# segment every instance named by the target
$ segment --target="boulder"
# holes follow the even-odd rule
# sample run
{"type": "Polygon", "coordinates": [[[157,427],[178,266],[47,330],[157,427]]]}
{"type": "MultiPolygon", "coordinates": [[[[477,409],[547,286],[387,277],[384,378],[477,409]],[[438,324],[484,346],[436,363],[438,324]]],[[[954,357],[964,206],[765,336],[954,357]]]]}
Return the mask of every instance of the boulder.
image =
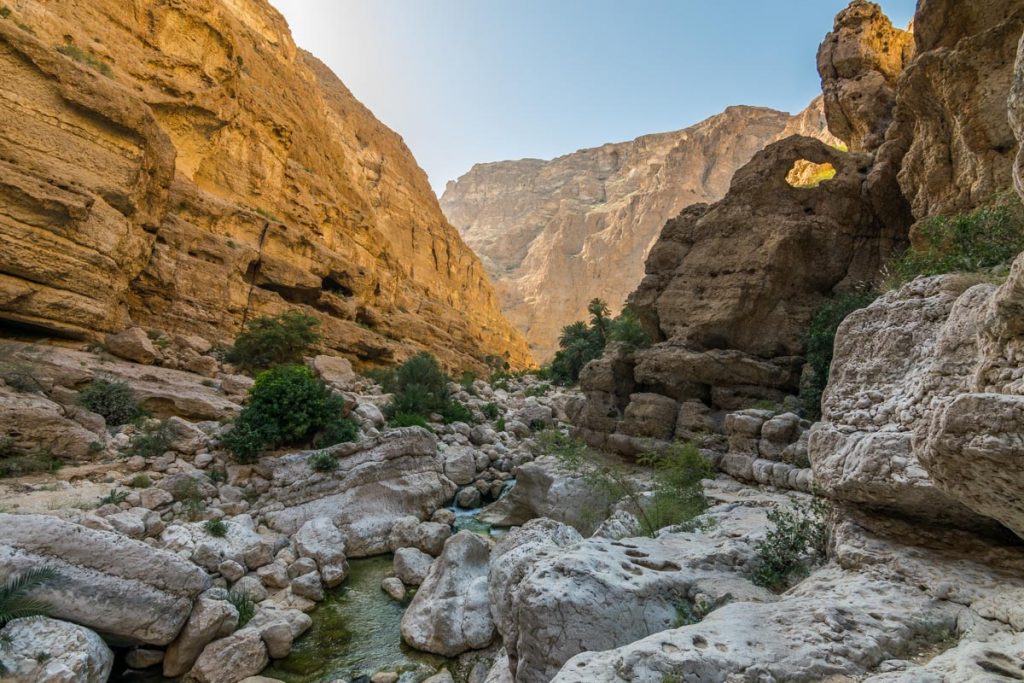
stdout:
{"type": "Polygon", "coordinates": [[[38,597],[52,605],[51,616],[81,624],[117,641],[132,644],[167,645],[177,636],[189,615],[195,598],[210,586],[211,580],[206,573],[186,559],[116,533],[95,530],[48,516],[0,514],[0,574],[9,575],[37,567],[51,567],[60,573],[60,580],[37,590],[38,597]]]}
{"type": "Polygon", "coordinates": [[[394,570],[397,577],[405,584],[409,586],[420,586],[428,575],[431,566],[434,561],[433,557],[413,547],[398,548],[394,554],[394,570]]]}
{"type": "Polygon", "coordinates": [[[246,628],[214,641],[205,647],[190,672],[189,677],[198,683],[236,683],[247,677],[256,675],[266,667],[269,662],[267,650],[259,631],[254,628],[246,628]]]}
{"type": "Polygon", "coordinates": [[[545,517],[566,523],[588,531],[593,531],[602,520],[592,518],[592,510],[600,509],[602,501],[595,500],[596,492],[581,477],[566,472],[554,456],[543,456],[516,468],[516,483],[506,494],[478,514],[477,519],[493,525],[504,527],[521,525],[534,518],[545,517]]]}
{"type": "Polygon", "coordinates": [[[255,570],[273,561],[273,540],[256,533],[254,520],[248,515],[239,515],[234,517],[222,519],[227,529],[224,536],[213,536],[205,528],[204,523],[199,522],[167,527],[160,536],[161,540],[168,549],[181,552],[188,552],[193,561],[211,572],[217,571],[221,564],[227,561],[232,561],[251,570],[255,570]]]}
{"type": "Polygon", "coordinates": [[[105,344],[107,351],[118,357],[145,365],[151,365],[162,358],[162,355],[150,339],[145,330],[138,327],[132,327],[119,333],[106,335],[105,344]]]}
{"type": "Polygon", "coordinates": [[[41,395],[16,392],[0,385],[0,439],[9,439],[12,446],[24,452],[47,451],[58,457],[76,460],[85,460],[95,453],[93,444],[103,444],[105,440],[102,417],[98,429],[85,420],[86,410],[74,407],[65,407],[41,395]]]}
{"type": "Polygon", "coordinates": [[[292,538],[297,554],[301,557],[307,557],[315,560],[326,587],[333,587],[344,581],[349,569],[345,554],[347,540],[330,518],[319,517],[306,522],[292,538]]]}
{"type": "Polygon", "coordinates": [[[469,531],[462,531],[450,538],[408,607],[401,621],[401,632],[403,641],[414,648],[452,658],[469,650],[483,648],[490,644],[496,633],[488,602],[487,578],[490,543],[482,537],[469,531]]]}
{"type": "Polygon", "coordinates": [[[381,589],[390,597],[395,601],[402,602],[405,600],[407,593],[406,587],[400,579],[395,577],[387,577],[381,581],[381,589]]]}
{"type": "Polygon", "coordinates": [[[1009,680],[1020,677],[1019,671],[1024,669],[1024,633],[1000,633],[980,641],[968,640],[942,652],[926,663],[915,665],[905,661],[902,670],[877,674],[864,679],[865,683],[944,683],[1009,680]]]}
{"type": "Polygon", "coordinates": [[[461,486],[471,483],[476,477],[476,451],[467,447],[456,446],[448,448],[444,453],[444,474],[456,484],[461,486]]]}
{"type": "Polygon", "coordinates": [[[325,593],[322,581],[319,573],[314,571],[297,577],[292,580],[290,585],[292,593],[298,596],[317,602],[322,601],[325,597],[325,593]]]}
{"type": "Polygon", "coordinates": [[[178,637],[168,647],[163,659],[163,675],[171,679],[188,672],[209,642],[231,634],[237,625],[239,616],[235,607],[228,601],[204,595],[197,600],[187,622],[178,637]]]}
{"type": "Polygon", "coordinates": [[[357,376],[349,360],[338,356],[316,355],[312,361],[312,366],[317,375],[327,383],[342,389],[347,388],[357,376]]]}
{"type": "Polygon", "coordinates": [[[937,602],[919,589],[877,577],[826,567],[775,602],[733,602],[710,613],[700,623],[660,632],[614,649],[576,654],[551,680],[555,683],[621,683],[625,681],[662,681],[673,677],[679,680],[731,680],[820,681],[839,676],[861,677],[885,660],[900,657],[911,644],[953,631],[958,609],[947,603],[937,602]]]}
{"type": "Polygon", "coordinates": [[[440,554],[446,541],[452,534],[451,525],[437,522],[421,522],[418,518],[410,516],[399,520],[394,524],[389,537],[389,547],[393,550],[409,547],[414,547],[431,556],[436,556],[440,554]]]}
{"type": "Polygon", "coordinates": [[[97,634],[85,627],[45,617],[12,620],[0,632],[0,672],[4,680],[38,683],[107,683],[113,666],[114,656],[111,650],[97,634]],[[40,653],[45,654],[45,659],[40,658],[40,653]]]}
{"type": "Polygon", "coordinates": [[[275,458],[266,458],[261,464],[271,484],[268,491],[253,505],[256,510],[267,508],[263,515],[271,528],[291,536],[306,522],[317,517],[326,517],[332,520],[347,540],[346,557],[364,557],[390,551],[389,532],[397,520],[408,515],[425,518],[452,498],[456,487],[444,474],[437,458],[437,442],[431,432],[415,427],[394,430],[354,443],[339,444],[328,451],[337,456],[338,467],[327,473],[314,473],[306,462],[312,452],[302,452],[275,458]]]}

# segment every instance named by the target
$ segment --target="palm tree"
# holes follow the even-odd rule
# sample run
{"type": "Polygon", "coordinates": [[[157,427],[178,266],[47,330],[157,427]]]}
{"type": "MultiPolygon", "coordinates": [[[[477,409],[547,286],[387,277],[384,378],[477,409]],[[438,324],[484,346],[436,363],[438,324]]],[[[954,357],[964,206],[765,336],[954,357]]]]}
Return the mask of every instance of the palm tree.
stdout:
{"type": "Polygon", "coordinates": [[[587,311],[592,315],[591,323],[594,328],[598,330],[603,341],[607,342],[608,337],[607,332],[607,318],[610,314],[610,310],[606,303],[599,298],[594,298],[589,302],[587,311]]]}
{"type": "Polygon", "coordinates": [[[51,568],[44,568],[29,569],[16,576],[10,576],[0,588],[0,628],[15,619],[26,617],[46,615],[52,607],[46,602],[31,596],[32,591],[59,577],[59,572],[51,568]]]}

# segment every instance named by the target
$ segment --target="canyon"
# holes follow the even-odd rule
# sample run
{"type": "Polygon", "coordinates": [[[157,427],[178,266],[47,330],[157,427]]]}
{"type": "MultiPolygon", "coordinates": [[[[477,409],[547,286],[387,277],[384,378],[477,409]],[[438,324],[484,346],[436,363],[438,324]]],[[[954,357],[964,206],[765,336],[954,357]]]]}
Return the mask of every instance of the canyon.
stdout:
{"type": "Polygon", "coordinates": [[[836,144],[825,123],[821,97],[795,116],[764,108],[736,106],[693,126],[678,131],[643,136],[632,141],[586,149],[548,161],[529,159],[478,164],[447,186],[440,200],[442,209],[470,247],[479,254],[496,287],[502,312],[525,336],[536,359],[549,362],[557,348],[562,327],[587,317],[587,304],[594,296],[607,302],[615,315],[643,276],[643,264],[663,225],[687,206],[717,201],[725,195],[734,173],[766,145],[798,133],[836,144]]]}
{"type": "MultiPolygon", "coordinates": [[[[23,683],[181,680],[190,683],[648,683],[760,681],[906,683],[1020,680],[1024,655],[1024,0],[919,2],[912,33],[894,26],[874,2],[854,0],[839,13],[816,54],[823,96],[802,116],[738,107],[692,129],[543,161],[483,164],[448,191],[481,209],[466,225],[446,220],[410,154],[322,65],[293,46],[280,16],[262,0],[176,0],[167,4],[16,0],[0,7],[0,104],[7,124],[0,133],[0,598],[0,679],[23,683]],[[546,248],[562,260],[559,244],[603,242],[647,222],[623,241],[643,272],[622,292],[646,341],[609,340],[582,368],[578,385],[556,383],[543,369],[473,375],[502,360],[525,367],[547,347],[500,317],[513,282],[488,284],[486,269],[524,270],[546,248]],[[265,369],[223,352],[247,315],[307,311],[325,333],[265,369]],[[963,240],[998,257],[960,260],[898,279],[905,258],[956,254],[963,240]],[[860,303],[835,315],[821,370],[821,312],[850,297],[860,303]],[[700,170],[693,181],[671,175],[675,163],[700,170]]],[[[257,349],[279,345],[282,329],[267,321],[257,349]]]]}

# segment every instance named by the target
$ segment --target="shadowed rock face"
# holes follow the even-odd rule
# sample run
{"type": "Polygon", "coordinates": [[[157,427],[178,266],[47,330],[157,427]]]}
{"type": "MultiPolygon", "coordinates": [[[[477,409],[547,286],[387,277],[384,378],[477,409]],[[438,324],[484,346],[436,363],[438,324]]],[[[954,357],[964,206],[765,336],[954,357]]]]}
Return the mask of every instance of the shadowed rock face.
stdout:
{"type": "Polygon", "coordinates": [[[595,296],[606,300],[615,313],[643,275],[643,261],[665,222],[686,206],[719,200],[726,192],[734,172],[767,144],[797,133],[836,142],[825,129],[821,101],[817,100],[797,116],[762,108],[734,107],[699,124],[680,131],[644,136],[632,141],[583,150],[549,161],[530,159],[476,165],[469,173],[449,184],[441,199],[442,209],[482,260],[496,283],[504,313],[526,336],[537,359],[547,360],[556,350],[561,327],[586,316],[586,303],[595,296]]]}
{"type": "Polygon", "coordinates": [[[326,345],[362,361],[389,363],[427,347],[450,365],[473,366],[486,354],[505,354],[516,367],[531,361],[524,341],[501,316],[493,290],[480,263],[443,216],[425,177],[399,136],[379,123],[325,66],[295,46],[282,17],[264,0],[197,0],[168,4],[73,0],[65,3],[22,1],[0,25],[0,187],[0,319],[74,337],[92,338],[136,324],[223,341],[233,339],[245,318],[298,307],[319,318],[326,345]]]}

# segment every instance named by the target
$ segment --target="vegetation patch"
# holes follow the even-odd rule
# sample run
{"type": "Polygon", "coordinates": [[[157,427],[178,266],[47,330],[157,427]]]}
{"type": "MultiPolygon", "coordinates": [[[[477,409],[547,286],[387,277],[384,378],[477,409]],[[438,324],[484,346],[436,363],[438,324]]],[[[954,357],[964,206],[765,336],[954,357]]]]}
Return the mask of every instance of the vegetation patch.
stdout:
{"type": "Polygon", "coordinates": [[[472,412],[463,404],[452,398],[449,388],[450,379],[441,368],[436,358],[431,353],[421,352],[404,363],[391,373],[381,374],[382,386],[394,396],[383,411],[392,426],[426,426],[430,415],[439,414],[446,423],[459,422],[474,423],[472,412]],[[421,418],[422,424],[413,420],[413,415],[421,418]]]}
{"type": "Polygon", "coordinates": [[[757,544],[757,556],[750,579],[756,584],[777,592],[783,591],[809,574],[812,568],[826,559],[829,538],[828,519],[831,509],[827,501],[821,498],[814,498],[809,504],[794,503],[788,508],[776,508],[767,514],[771,525],[764,540],[757,544]]]}
{"type": "Polygon", "coordinates": [[[227,525],[223,520],[217,519],[209,519],[203,525],[204,531],[211,536],[221,538],[226,536],[228,531],[227,525]]]}
{"type": "Polygon", "coordinates": [[[358,440],[359,436],[359,425],[355,420],[349,417],[341,417],[326,426],[319,432],[314,440],[313,444],[315,448],[327,448],[340,443],[354,442],[358,440]]]}
{"type": "Polygon", "coordinates": [[[145,458],[152,458],[160,456],[169,449],[171,439],[166,423],[161,423],[157,428],[144,430],[134,436],[126,452],[127,456],[139,456],[145,458]]]}
{"type": "Polygon", "coordinates": [[[606,303],[600,299],[594,298],[587,307],[591,316],[590,324],[578,321],[563,328],[559,341],[559,348],[550,366],[550,378],[567,385],[578,382],[580,372],[587,363],[601,356],[608,342],[613,341],[620,342],[630,349],[644,348],[650,344],[650,339],[633,314],[626,308],[618,318],[610,318],[610,311],[606,303]]]}
{"type": "Polygon", "coordinates": [[[236,339],[233,346],[226,354],[226,360],[246,372],[252,373],[282,365],[300,364],[304,357],[321,338],[315,329],[320,323],[315,318],[298,311],[289,311],[280,315],[271,317],[262,316],[248,322],[244,330],[236,339]]]}
{"type": "Polygon", "coordinates": [[[874,291],[860,291],[839,295],[821,304],[812,317],[805,343],[805,360],[810,365],[811,373],[801,384],[801,401],[807,417],[813,420],[820,418],[822,395],[828,383],[834,351],[836,333],[841,323],[853,312],[871,304],[878,297],[874,291]]]}
{"type": "Polygon", "coordinates": [[[249,392],[248,402],[232,428],[223,438],[223,443],[238,461],[245,463],[254,462],[261,451],[291,445],[306,443],[316,432],[324,429],[341,419],[343,400],[332,394],[331,390],[305,366],[286,365],[261,372],[249,392]]]}
{"type": "Polygon", "coordinates": [[[110,65],[95,57],[72,44],[66,44],[55,47],[56,51],[80,63],[84,64],[108,77],[113,73],[110,65]]]}
{"type": "Polygon", "coordinates": [[[25,451],[17,448],[12,438],[1,438],[0,443],[0,478],[14,477],[40,473],[54,473],[63,466],[63,462],[47,450],[25,451]]]}
{"type": "Polygon", "coordinates": [[[120,381],[94,380],[80,391],[79,399],[83,407],[104,417],[108,426],[119,426],[131,422],[145,414],[127,383],[120,381]]]}
{"type": "Polygon", "coordinates": [[[318,472],[328,472],[337,468],[337,462],[334,456],[327,452],[321,451],[310,456],[308,460],[311,469],[318,472]]]}
{"type": "Polygon", "coordinates": [[[53,609],[46,601],[33,597],[32,593],[38,589],[57,580],[61,576],[55,569],[45,568],[31,569],[14,576],[9,576],[0,587],[0,629],[14,619],[38,616],[45,616],[53,609]]]}
{"type": "Polygon", "coordinates": [[[886,266],[885,289],[894,289],[918,277],[957,272],[979,272],[1008,263],[1024,250],[1024,206],[1012,190],[997,195],[987,204],[971,212],[954,216],[939,216],[924,220],[919,228],[920,241],[886,266]]]}
{"type": "Polygon", "coordinates": [[[256,610],[255,602],[246,594],[240,591],[229,591],[227,600],[235,607],[238,613],[238,618],[237,629],[241,629],[248,624],[255,614],[256,610]]]}

